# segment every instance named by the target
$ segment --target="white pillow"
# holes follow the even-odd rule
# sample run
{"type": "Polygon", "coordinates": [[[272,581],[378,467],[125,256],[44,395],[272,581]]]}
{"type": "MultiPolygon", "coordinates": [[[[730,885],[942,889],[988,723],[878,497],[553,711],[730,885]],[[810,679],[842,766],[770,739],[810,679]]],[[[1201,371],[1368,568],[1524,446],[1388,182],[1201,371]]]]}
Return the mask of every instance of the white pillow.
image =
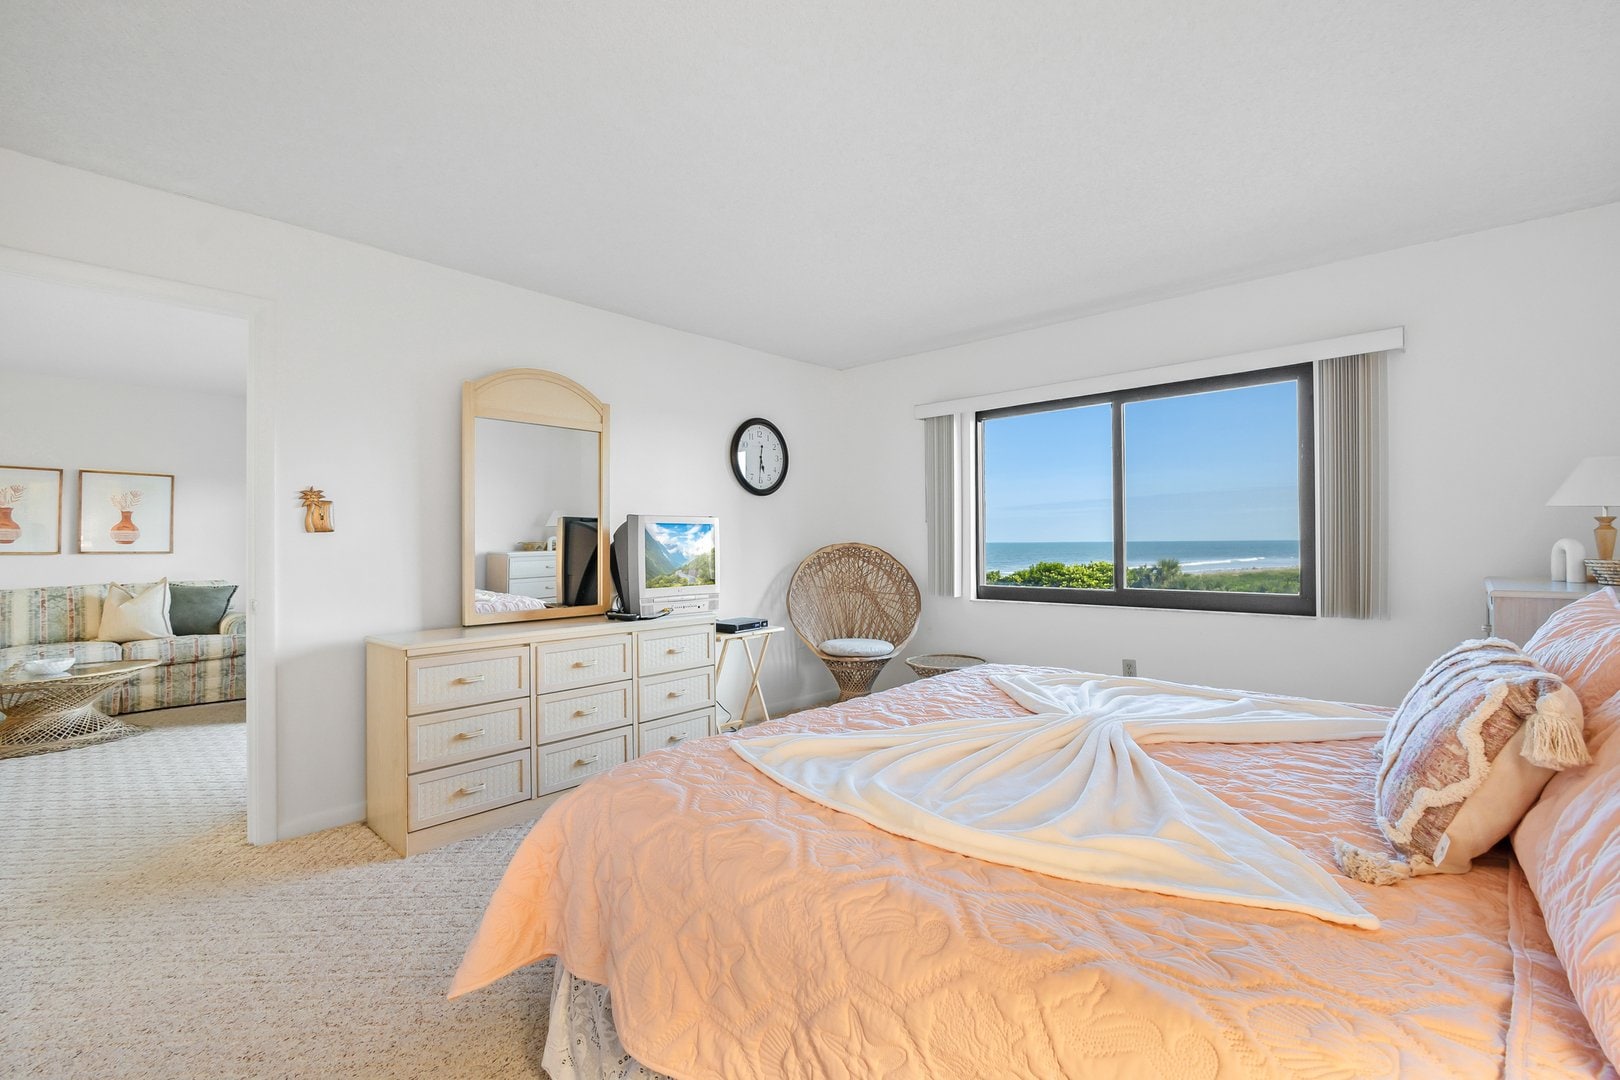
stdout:
{"type": "Polygon", "coordinates": [[[115,584],[110,585],[104,602],[97,640],[120,643],[173,636],[170,624],[168,580],[164,579],[133,596],[125,587],[115,584]]]}
{"type": "Polygon", "coordinates": [[[819,647],[822,652],[834,656],[861,658],[873,658],[891,655],[896,648],[892,643],[880,639],[858,638],[839,638],[822,641],[819,647]]]}

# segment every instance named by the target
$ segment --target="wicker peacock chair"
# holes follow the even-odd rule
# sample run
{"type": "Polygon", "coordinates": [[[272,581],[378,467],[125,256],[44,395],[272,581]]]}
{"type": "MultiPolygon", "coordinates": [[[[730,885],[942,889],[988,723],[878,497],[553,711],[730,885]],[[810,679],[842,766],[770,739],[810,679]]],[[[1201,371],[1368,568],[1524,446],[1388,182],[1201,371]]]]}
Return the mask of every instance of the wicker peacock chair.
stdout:
{"type": "Polygon", "coordinates": [[[903,648],[916,631],[921,605],[919,588],[905,567],[881,548],[861,543],[841,543],[820,548],[804,559],[792,577],[787,594],[788,616],[797,634],[830,671],[839,685],[839,702],[869,693],[883,667],[903,648]]]}

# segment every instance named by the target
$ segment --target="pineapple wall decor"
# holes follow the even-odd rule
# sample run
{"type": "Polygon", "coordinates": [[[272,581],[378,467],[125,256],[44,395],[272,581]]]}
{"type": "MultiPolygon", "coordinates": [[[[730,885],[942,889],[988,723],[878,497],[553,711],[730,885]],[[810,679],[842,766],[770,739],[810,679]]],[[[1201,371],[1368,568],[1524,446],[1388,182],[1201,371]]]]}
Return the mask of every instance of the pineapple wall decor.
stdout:
{"type": "Polygon", "coordinates": [[[310,487],[299,493],[302,504],[305,508],[304,531],[313,533],[334,532],[332,517],[332,502],[326,499],[322,490],[310,487]]]}

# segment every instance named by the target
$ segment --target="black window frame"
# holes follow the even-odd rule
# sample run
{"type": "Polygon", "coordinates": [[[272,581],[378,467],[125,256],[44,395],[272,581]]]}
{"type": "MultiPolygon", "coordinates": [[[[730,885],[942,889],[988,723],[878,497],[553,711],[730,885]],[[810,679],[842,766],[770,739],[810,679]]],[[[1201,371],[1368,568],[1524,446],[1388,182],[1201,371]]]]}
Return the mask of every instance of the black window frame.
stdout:
{"type": "Polygon", "coordinates": [[[1313,616],[1318,614],[1317,580],[1316,463],[1314,400],[1314,364],[1299,364],[978,411],[975,420],[976,530],[975,597],[985,600],[1313,616]],[[1124,407],[1133,402],[1183,396],[1288,381],[1296,382],[1300,533],[1300,593],[1289,594],[1126,588],[1124,456],[1124,407]],[[1112,431],[1114,585],[1111,589],[1083,589],[991,584],[985,582],[986,551],[984,461],[984,427],[985,421],[1027,414],[1099,405],[1110,404],[1112,431]]]}

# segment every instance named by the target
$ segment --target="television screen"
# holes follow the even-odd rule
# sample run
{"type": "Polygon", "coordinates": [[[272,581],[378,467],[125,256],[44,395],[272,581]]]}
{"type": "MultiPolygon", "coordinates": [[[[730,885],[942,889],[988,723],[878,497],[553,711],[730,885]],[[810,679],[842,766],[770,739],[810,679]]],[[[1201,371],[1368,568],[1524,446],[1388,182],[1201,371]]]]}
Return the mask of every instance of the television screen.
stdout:
{"type": "Polygon", "coordinates": [[[713,522],[698,523],[646,521],[644,525],[645,553],[645,589],[676,588],[715,584],[715,531],[713,522]]]}

